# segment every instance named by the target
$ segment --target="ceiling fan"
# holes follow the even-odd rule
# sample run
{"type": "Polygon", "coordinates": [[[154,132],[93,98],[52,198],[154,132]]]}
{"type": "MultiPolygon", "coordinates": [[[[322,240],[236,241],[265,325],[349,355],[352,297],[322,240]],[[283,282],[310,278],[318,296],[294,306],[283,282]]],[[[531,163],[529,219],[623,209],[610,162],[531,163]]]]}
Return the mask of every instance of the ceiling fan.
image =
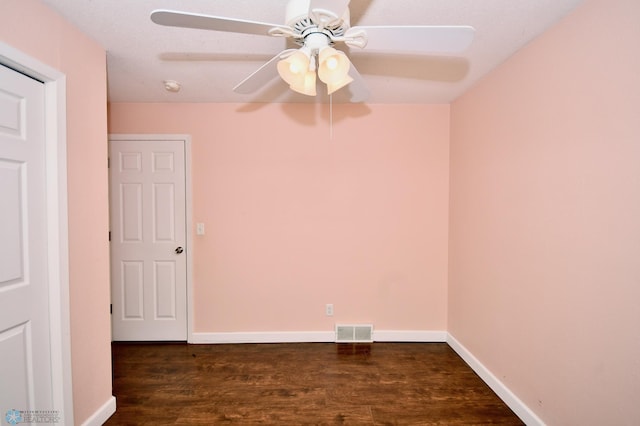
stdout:
{"type": "Polygon", "coordinates": [[[310,96],[316,96],[316,77],[326,84],[328,95],[348,85],[351,91],[350,102],[362,102],[368,97],[369,92],[361,76],[343,51],[337,50],[334,46],[347,46],[377,53],[418,54],[454,53],[464,51],[473,41],[475,30],[469,26],[350,26],[349,0],[290,0],[285,10],[285,25],[168,10],[154,10],[150,17],[153,22],[160,25],[288,38],[301,47],[294,49],[287,49],[279,53],[233,88],[236,93],[247,94],[255,92],[278,75],[295,91],[310,96]]]}

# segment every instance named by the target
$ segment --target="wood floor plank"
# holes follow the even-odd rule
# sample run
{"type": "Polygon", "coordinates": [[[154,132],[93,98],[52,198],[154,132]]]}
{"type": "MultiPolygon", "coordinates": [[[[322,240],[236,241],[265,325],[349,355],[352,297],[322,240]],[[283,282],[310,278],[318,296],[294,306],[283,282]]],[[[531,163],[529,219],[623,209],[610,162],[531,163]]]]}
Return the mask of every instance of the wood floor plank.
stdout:
{"type": "Polygon", "coordinates": [[[476,424],[523,425],[518,418],[464,362],[446,343],[379,343],[360,345],[349,345],[326,343],[213,345],[114,343],[112,347],[114,380],[113,392],[117,400],[117,411],[105,425],[170,425],[264,424],[283,425],[463,425],[476,424]]]}

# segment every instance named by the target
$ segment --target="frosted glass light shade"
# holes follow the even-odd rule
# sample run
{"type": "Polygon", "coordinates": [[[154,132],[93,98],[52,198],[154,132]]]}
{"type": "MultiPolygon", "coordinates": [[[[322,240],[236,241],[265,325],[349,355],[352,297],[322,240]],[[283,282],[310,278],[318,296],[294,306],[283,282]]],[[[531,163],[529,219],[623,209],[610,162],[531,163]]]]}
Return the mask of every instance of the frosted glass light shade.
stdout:
{"type": "Polygon", "coordinates": [[[336,91],[354,81],[348,74],[351,65],[349,60],[346,55],[342,52],[330,47],[322,49],[319,53],[319,58],[318,76],[320,80],[327,84],[328,94],[331,94],[336,91]]]}
{"type": "Polygon", "coordinates": [[[302,80],[289,85],[291,89],[299,93],[309,96],[316,96],[316,75],[314,71],[307,71],[302,80]]]}
{"type": "Polygon", "coordinates": [[[288,57],[282,60],[277,63],[277,70],[282,79],[290,85],[304,85],[305,76],[309,71],[310,57],[303,51],[299,50],[288,57]]]}
{"type": "Polygon", "coordinates": [[[318,72],[318,76],[320,80],[329,85],[339,83],[350,77],[348,75],[350,66],[350,62],[346,55],[342,52],[330,47],[320,50],[318,57],[319,61],[318,72]]]}
{"type": "Polygon", "coordinates": [[[331,94],[338,90],[354,81],[349,75],[346,75],[342,80],[336,83],[327,83],[328,94],[331,94]]]}

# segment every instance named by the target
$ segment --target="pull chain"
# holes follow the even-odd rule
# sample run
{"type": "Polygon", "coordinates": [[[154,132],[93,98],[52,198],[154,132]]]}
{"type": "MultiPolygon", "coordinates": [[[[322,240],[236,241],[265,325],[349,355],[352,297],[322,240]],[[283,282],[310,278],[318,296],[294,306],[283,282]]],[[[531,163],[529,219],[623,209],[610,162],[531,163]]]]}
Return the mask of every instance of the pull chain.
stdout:
{"type": "Polygon", "coordinates": [[[330,140],[334,139],[333,138],[333,108],[332,99],[333,95],[331,94],[329,95],[330,99],[330,140]]]}

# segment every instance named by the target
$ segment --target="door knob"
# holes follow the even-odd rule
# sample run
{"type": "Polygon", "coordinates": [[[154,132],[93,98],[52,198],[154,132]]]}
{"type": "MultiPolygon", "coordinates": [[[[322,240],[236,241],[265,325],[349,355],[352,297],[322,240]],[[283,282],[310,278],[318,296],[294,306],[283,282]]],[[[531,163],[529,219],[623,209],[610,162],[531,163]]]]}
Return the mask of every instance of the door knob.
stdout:
{"type": "Polygon", "coordinates": [[[183,252],[184,251],[183,247],[178,247],[175,249],[175,253],[179,254],[183,252]]]}

